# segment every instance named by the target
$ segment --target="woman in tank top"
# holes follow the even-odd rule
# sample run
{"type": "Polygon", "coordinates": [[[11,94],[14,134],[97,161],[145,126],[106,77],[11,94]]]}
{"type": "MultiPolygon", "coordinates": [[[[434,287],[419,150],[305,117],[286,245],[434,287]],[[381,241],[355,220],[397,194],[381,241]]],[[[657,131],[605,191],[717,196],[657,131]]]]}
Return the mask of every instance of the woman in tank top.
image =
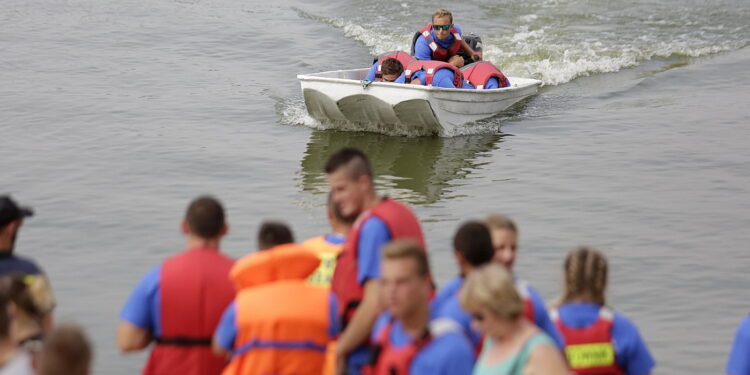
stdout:
{"type": "Polygon", "coordinates": [[[482,350],[473,371],[473,375],[519,375],[523,374],[568,375],[568,370],[562,355],[552,339],[522,316],[523,304],[510,275],[502,266],[490,264],[470,274],[462,287],[459,297],[463,308],[473,315],[473,324],[485,337],[482,350]]]}

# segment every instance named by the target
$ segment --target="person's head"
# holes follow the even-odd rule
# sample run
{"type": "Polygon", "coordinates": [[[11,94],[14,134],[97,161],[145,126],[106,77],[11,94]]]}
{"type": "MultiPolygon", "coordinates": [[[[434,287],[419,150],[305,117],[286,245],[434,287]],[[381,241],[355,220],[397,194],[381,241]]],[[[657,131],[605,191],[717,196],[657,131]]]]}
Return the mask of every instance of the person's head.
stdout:
{"type": "Polygon", "coordinates": [[[11,302],[11,294],[10,283],[3,280],[7,277],[2,277],[0,280],[0,343],[4,344],[13,343],[13,338],[11,335],[11,325],[13,320],[13,316],[15,312],[15,307],[11,302]]]}
{"type": "Polygon", "coordinates": [[[462,307],[473,316],[473,325],[484,333],[493,337],[502,337],[508,334],[515,322],[522,318],[523,303],[510,273],[502,266],[494,263],[490,263],[475,270],[468,275],[459,293],[459,300],[462,307]]]}
{"type": "Polygon", "coordinates": [[[327,214],[330,226],[334,233],[345,235],[349,232],[354,221],[354,218],[344,216],[338,204],[333,203],[333,196],[332,192],[329,192],[327,202],[327,214]]]}
{"type": "Polygon", "coordinates": [[[15,334],[19,336],[15,338],[21,340],[34,335],[42,334],[44,330],[44,319],[51,314],[55,304],[50,285],[46,277],[40,274],[34,275],[13,272],[4,276],[0,280],[0,287],[6,292],[15,311],[13,325],[15,334]]]}
{"type": "Polygon", "coordinates": [[[226,234],[227,228],[223,206],[216,198],[209,196],[201,196],[192,201],[188,207],[185,216],[182,226],[183,232],[189,235],[204,239],[217,239],[226,234]]]}
{"type": "Polygon", "coordinates": [[[33,211],[31,208],[19,206],[9,195],[2,195],[0,198],[0,251],[12,251],[14,247],[18,231],[25,217],[33,216],[33,211]]]}
{"type": "Polygon", "coordinates": [[[286,224],[278,222],[268,221],[262,223],[258,233],[258,250],[266,250],[276,246],[294,242],[292,231],[286,224]]]}
{"type": "Polygon", "coordinates": [[[353,220],[366,209],[367,201],[376,198],[373,182],[373,172],[367,157],[362,151],[354,148],[343,148],[330,156],[325,166],[325,170],[331,190],[333,204],[338,205],[343,217],[353,220]]]}
{"type": "Polygon", "coordinates": [[[432,18],[432,25],[435,36],[440,40],[445,40],[450,34],[450,28],[453,24],[453,18],[452,13],[448,10],[444,8],[439,8],[433,13],[432,18]]]}
{"type": "Polygon", "coordinates": [[[573,302],[588,302],[597,304],[602,306],[606,305],[606,298],[605,294],[606,290],[608,274],[608,264],[605,255],[596,249],[585,247],[580,247],[571,251],[567,256],[564,263],[565,289],[562,299],[562,303],[573,302]]]}
{"type": "Polygon", "coordinates": [[[381,270],[382,294],[385,307],[392,315],[398,318],[404,318],[427,307],[432,289],[432,284],[426,252],[415,242],[408,240],[396,240],[383,247],[381,270]]]}
{"type": "Polygon", "coordinates": [[[390,82],[395,82],[404,71],[404,67],[402,63],[398,59],[394,58],[388,58],[383,61],[381,65],[381,69],[382,77],[383,81],[390,82]]]}
{"type": "Polygon", "coordinates": [[[87,375],[90,371],[90,365],[92,357],[92,350],[90,342],[80,327],[70,324],[61,324],[52,330],[52,331],[45,339],[39,356],[38,375],[87,375]]]}
{"type": "Polygon", "coordinates": [[[494,252],[489,231],[485,225],[476,221],[470,221],[462,224],[457,231],[453,240],[454,252],[460,268],[463,275],[475,268],[490,262],[493,258],[494,252]]]}
{"type": "Polygon", "coordinates": [[[512,272],[513,267],[517,256],[518,240],[518,230],[516,224],[509,218],[505,216],[497,214],[491,214],[484,221],[490,231],[494,252],[494,256],[493,261],[502,265],[512,272]]]}

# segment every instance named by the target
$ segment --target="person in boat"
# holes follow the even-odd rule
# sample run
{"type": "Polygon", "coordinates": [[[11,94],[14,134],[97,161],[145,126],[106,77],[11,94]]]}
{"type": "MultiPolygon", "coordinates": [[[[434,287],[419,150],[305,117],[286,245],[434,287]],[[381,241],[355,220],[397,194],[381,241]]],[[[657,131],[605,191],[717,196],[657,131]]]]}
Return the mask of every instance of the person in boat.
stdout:
{"type": "Polygon", "coordinates": [[[452,14],[448,9],[440,8],[435,11],[432,16],[432,22],[419,30],[419,34],[414,43],[414,58],[421,60],[433,60],[447,62],[459,68],[464,65],[464,58],[457,54],[463,50],[475,61],[481,60],[481,50],[475,51],[463,40],[461,28],[454,24],[452,14]]]}
{"type": "Polygon", "coordinates": [[[37,375],[89,375],[92,355],[92,348],[89,340],[81,328],[76,325],[70,324],[64,324],[55,327],[45,339],[39,357],[37,375]]]}
{"type": "Polygon", "coordinates": [[[459,275],[450,281],[440,290],[431,303],[431,310],[435,319],[448,319],[460,325],[465,335],[471,342],[475,348],[481,346],[481,334],[471,327],[471,316],[462,308],[458,299],[458,293],[466,277],[474,270],[491,262],[494,254],[489,230],[483,223],[476,221],[470,221],[462,224],[457,231],[453,239],[454,256],[459,267],[459,275]]]}
{"type": "Polygon", "coordinates": [[[509,87],[510,83],[506,76],[489,61],[480,61],[465,66],[461,69],[464,81],[464,88],[485,89],[494,89],[498,88],[509,87]]]}
{"type": "Polygon", "coordinates": [[[361,367],[368,362],[369,353],[367,342],[375,320],[382,311],[380,296],[380,256],[382,246],[390,241],[403,238],[414,239],[424,248],[425,243],[422,230],[418,220],[412,211],[405,205],[393,199],[379,197],[373,183],[374,175],[367,157],[362,151],[352,148],[343,148],[332,154],[324,166],[331,192],[333,204],[338,205],[344,217],[357,219],[347,237],[343,251],[339,257],[332,282],[332,290],[337,296],[341,326],[343,331],[336,343],[337,373],[359,374],[361,367]]]}
{"type": "Polygon", "coordinates": [[[462,88],[464,82],[462,72],[452,64],[439,61],[423,60],[414,60],[406,67],[405,76],[405,83],[426,86],[430,86],[448,88],[462,88]]]}
{"type": "Polygon", "coordinates": [[[470,374],[474,364],[474,352],[469,342],[460,330],[431,321],[429,302],[433,292],[426,252],[415,242],[408,240],[400,240],[389,243],[382,249],[382,296],[387,311],[378,318],[372,333],[371,340],[374,344],[372,362],[365,372],[370,375],[439,375],[470,374]]]}
{"type": "Polygon", "coordinates": [[[32,352],[38,352],[41,347],[44,336],[52,327],[52,314],[55,304],[47,278],[43,275],[26,275],[19,273],[12,273],[3,277],[3,282],[8,285],[4,286],[9,292],[10,298],[15,310],[12,327],[17,344],[32,352]]]}
{"type": "Polygon", "coordinates": [[[523,315],[530,321],[534,323],[556,342],[559,348],[563,348],[564,344],[563,339],[549,315],[544,302],[539,293],[524,280],[513,273],[513,269],[517,255],[518,249],[518,228],[514,221],[507,217],[497,214],[491,214],[484,221],[490,230],[494,251],[493,262],[501,265],[512,274],[519,293],[524,303],[524,308],[523,315]]]}
{"type": "Polygon", "coordinates": [[[280,223],[265,223],[260,230],[259,238],[273,240],[260,245],[261,250],[239,259],[229,274],[239,293],[223,314],[214,334],[213,348],[218,354],[231,355],[231,360],[222,375],[296,374],[301,375],[320,375],[323,369],[327,346],[338,333],[335,298],[327,289],[309,284],[306,280],[319,265],[320,259],[312,252],[292,242],[292,235],[276,236],[291,231],[287,228],[279,232],[280,223]]]}
{"type": "Polygon", "coordinates": [[[725,371],[726,375],[750,375],[750,316],[746,316],[737,329],[726,366],[725,371]]]}
{"type": "Polygon", "coordinates": [[[622,315],[613,311],[607,307],[605,294],[608,281],[608,265],[605,256],[596,249],[581,247],[570,252],[564,262],[565,288],[558,308],[552,311],[553,318],[564,338],[566,344],[565,351],[571,370],[577,374],[614,374],[645,375],[651,373],[655,365],[653,358],[634,324],[622,315]]]}
{"type": "Polygon", "coordinates": [[[474,324],[484,335],[483,345],[472,374],[477,375],[494,375],[498,374],[517,375],[529,373],[551,375],[569,375],[565,361],[555,342],[535,325],[523,317],[524,305],[510,273],[500,265],[492,263],[480,268],[469,274],[459,293],[459,297],[462,307],[471,314],[474,324]]]}
{"type": "Polygon", "coordinates": [[[220,243],[228,230],[222,204],[213,197],[203,196],[191,201],[181,225],[182,232],[186,235],[186,250],[154,268],[142,278],[127,301],[120,314],[121,320],[117,336],[118,348],[124,352],[137,351],[145,348],[154,340],[156,344],[144,369],[143,374],[165,374],[196,375],[219,374],[225,365],[225,358],[215,355],[211,349],[211,337],[224,309],[234,298],[234,288],[228,277],[234,261],[220,253],[220,243]]]}
{"type": "Polygon", "coordinates": [[[332,202],[332,196],[329,192],[327,202],[327,218],[331,229],[331,233],[314,237],[302,242],[301,245],[315,252],[321,261],[320,267],[307,279],[312,284],[330,288],[331,280],[336,266],[337,258],[343,249],[345,238],[351,227],[354,221],[343,216],[339,207],[332,202]]]}
{"type": "Polygon", "coordinates": [[[404,78],[403,73],[405,66],[415,58],[405,52],[401,51],[395,51],[383,54],[375,61],[365,78],[365,81],[378,82],[385,82],[404,83],[404,78]]]}

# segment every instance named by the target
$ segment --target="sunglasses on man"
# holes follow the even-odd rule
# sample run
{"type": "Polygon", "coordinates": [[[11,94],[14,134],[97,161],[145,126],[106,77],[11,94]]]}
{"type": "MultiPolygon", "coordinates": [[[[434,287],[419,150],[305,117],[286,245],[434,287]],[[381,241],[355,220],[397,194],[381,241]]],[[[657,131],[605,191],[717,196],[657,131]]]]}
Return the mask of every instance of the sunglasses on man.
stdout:
{"type": "Polygon", "coordinates": [[[443,30],[448,31],[451,27],[453,25],[449,24],[447,25],[434,25],[432,26],[434,30],[438,31],[439,30],[443,30]]]}

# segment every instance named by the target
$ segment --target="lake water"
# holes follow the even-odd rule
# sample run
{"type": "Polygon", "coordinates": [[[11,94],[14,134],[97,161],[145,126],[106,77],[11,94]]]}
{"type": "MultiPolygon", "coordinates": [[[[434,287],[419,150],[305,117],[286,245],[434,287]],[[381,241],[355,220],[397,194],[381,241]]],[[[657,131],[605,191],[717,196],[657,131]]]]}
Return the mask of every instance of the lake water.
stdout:
{"type": "Polygon", "coordinates": [[[83,323],[96,345],[96,373],[129,374],[140,372],[146,354],[120,355],[114,345],[119,310],[136,282],[149,269],[184,246],[178,225],[188,201],[202,193],[216,194],[226,205],[231,228],[223,248],[235,258],[255,249],[255,232],[263,219],[288,221],[299,240],[327,231],[323,219],[326,188],[322,167],[327,155],[344,145],[363,148],[372,158],[381,192],[410,202],[423,223],[438,280],[443,282],[457,273],[450,252],[451,237],[460,222],[498,211],[512,216],[521,227],[521,249],[517,270],[551,302],[560,292],[563,256],[573,246],[586,243],[606,251],[612,267],[610,304],[636,322],[657,361],[656,372],[667,374],[721,374],[736,325],[750,309],[750,230],[750,109],[750,3],[744,0],[611,2],[546,0],[470,1],[452,5],[457,24],[484,37],[485,55],[510,76],[530,76],[545,82],[539,94],[461,135],[448,138],[409,138],[326,129],[306,115],[296,74],[369,66],[372,54],[407,48],[413,32],[424,25],[437,4],[425,1],[328,1],[285,0],[277,2],[218,0],[5,0],[0,8],[0,190],[35,208],[38,214],[24,224],[17,246],[18,253],[35,258],[51,276],[59,302],[56,317],[83,323]]]}

